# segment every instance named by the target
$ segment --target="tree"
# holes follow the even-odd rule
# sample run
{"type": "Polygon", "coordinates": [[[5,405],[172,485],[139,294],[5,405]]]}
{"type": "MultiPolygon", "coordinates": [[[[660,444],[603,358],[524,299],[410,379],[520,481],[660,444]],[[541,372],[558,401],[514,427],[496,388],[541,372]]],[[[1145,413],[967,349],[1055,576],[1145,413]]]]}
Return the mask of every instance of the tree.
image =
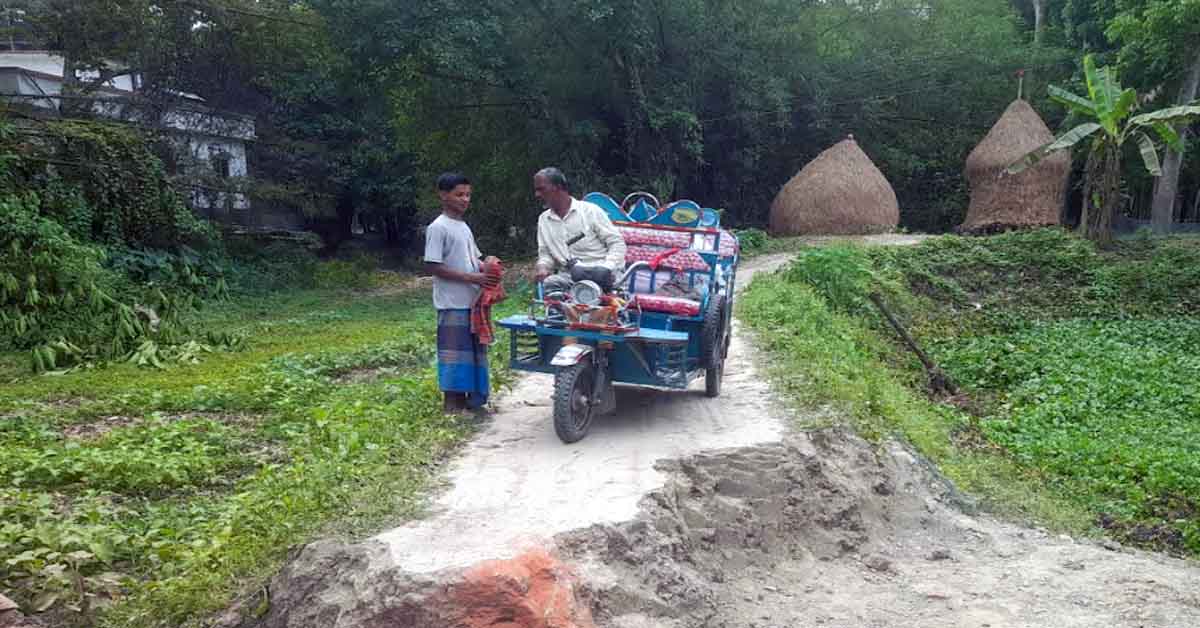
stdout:
{"type": "MultiPolygon", "coordinates": [[[[1128,0],[1118,5],[1125,9],[1114,17],[1106,32],[1112,41],[1122,44],[1120,59],[1122,66],[1139,68],[1156,80],[1154,87],[1163,87],[1175,94],[1174,105],[1186,105],[1195,101],[1200,93],[1200,0],[1128,0]]],[[[1174,221],[1185,152],[1182,147],[1168,149],[1162,166],[1163,174],[1156,182],[1152,210],[1152,223],[1156,231],[1166,232],[1174,221]]],[[[1175,132],[1186,137],[1187,127],[1176,125],[1175,132]]]]}
{"type": "MultiPolygon", "coordinates": [[[[1058,35],[1058,28],[1064,25],[1062,17],[1065,6],[1076,0],[1012,0],[1012,6],[1032,31],[1034,43],[1039,45],[1048,43],[1047,35],[1053,33],[1058,35]]],[[[1093,0],[1082,0],[1089,2],[1093,0]]]]}
{"type": "Polygon", "coordinates": [[[385,228],[394,246],[416,241],[414,226],[436,203],[427,184],[441,169],[465,170],[477,182],[474,220],[488,250],[525,250],[539,207],[530,194],[530,173],[555,163],[568,170],[580,191],[596,189],[618,194],[644,188],[666,197],[691,197],[725,211],[729,225],[761,225],[777,189],[820,150],[853,132],[898,189],[906,227],[942,231],[960,222],[966,198],[961,161],[1016,89],[998,79],[1023,68],[1031,71],[1030,91],[1073,67],[1053,44],[1058,6],[1069,0],[1044,0],[1042,45],[1029,45],[1013,9],[1028,13],[1030,0],[897,0],[798,2],[791,0],[529,0],[396,2],[392,0],[194,0],[168,3],[146,0],[24,0],[58,6],[61,14],[44,20],[62,29],[100,19],[99,34],[129,29],[125,39],[77,31],[89,44],[59,39],[98,66],[116,58],[139,69],[162,95],[183,91],[202,95],[211,106],[255,116],[259,137],[251,150],[252,199],[300,209],[331,244],[349,237],[355,215],[385,228]],[[151,8],[104,15],[112,3],[151,8]]]}
{"type": "Polygon", "coordinates": [[[1069,149],[1090,138],[1084,185],[1084,208],[1080,228],[1085,237],[1104,245],[1112,239],[1111,220],[1119,208],[1121,199],[1121,168],[1123,153],[1127,140],[1136,141],[1145,168],[1154,176],[1161,176],[1162,170],[1153,133],[1170,148],[1182,151],[1182,141],[1174,126],[1200,118],[1200,106],[1185,106],[1173,107],[1133,116],[1139,105],[1138,93],[1132,88],[1122,89],[1115,70],[1110,67],[1097,68],[1092,55],[1083,58],[1088,97],[1082,97],[1055,86],[1049,88],[1050,98],[1090,121],[1072,128],[1054,141],[1036,149],[1011,166],[1007,172],[1016,174],[1035,164],[1047,155],[1056,151],[1069,149]]]}
{"type": "Polygon", "coordinates": [[[5,7],[10,15],[18,16],[44,47],[63,55],[62,111],[65,116],[83,116],[91,114],[90,100],[94,93],[115,79],[128,76],[137,77],[141,101],[153,94],[173,96],[179,91],[184,78],[181,70],[189,67],[195,51],[197,25],[206,23],[206,13],[189,2],[158,3],[151,0],[8,0],[5,7]]]}

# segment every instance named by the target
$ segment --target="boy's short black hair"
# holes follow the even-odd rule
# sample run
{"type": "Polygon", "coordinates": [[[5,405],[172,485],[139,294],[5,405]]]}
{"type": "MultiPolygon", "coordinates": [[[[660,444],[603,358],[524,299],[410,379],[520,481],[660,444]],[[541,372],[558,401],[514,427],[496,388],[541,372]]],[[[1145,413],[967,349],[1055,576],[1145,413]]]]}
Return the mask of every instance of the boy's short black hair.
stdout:
{"type": "Polygon", "coordinates": [[[460,185],[471,185],[470,180],[463,174],[455,172],[448,172],[440,175],[436,182],[437,191],[450,192],[460,185]]]}

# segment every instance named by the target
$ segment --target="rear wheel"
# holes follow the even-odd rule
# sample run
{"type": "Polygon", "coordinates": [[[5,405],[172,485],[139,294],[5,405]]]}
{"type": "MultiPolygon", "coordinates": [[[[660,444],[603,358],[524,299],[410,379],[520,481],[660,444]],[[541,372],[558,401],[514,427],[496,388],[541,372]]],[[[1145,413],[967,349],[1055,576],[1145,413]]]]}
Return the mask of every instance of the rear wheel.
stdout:
{"type": "Polygon", "coordinates": [[[728,356],[732,335],[732,321],[733,315],[731,302],[727,300],[724,312],[724,344],[722,357],[724,358],[728,356]]]}
{"type": "Polygon", "coordinates": [[[728,323],[726,315],[725,298],[720,295],[711,295],[706,309],[702,331],[701,356],[701,362],[705,369],[705,391],[707,396],[712,398],[720,395],[723,372],[724,360],[728,344],[728,323]]]}
{"type": "Polygon", "coordinates": [[[595,379],[594,367],[590,359],[578,364],[560,369],[555,376],[554,407],[554,425],[556,433],[562,442],[568,444],[577,442],[586,436],[597,410],[594,391],[595,379]]]}

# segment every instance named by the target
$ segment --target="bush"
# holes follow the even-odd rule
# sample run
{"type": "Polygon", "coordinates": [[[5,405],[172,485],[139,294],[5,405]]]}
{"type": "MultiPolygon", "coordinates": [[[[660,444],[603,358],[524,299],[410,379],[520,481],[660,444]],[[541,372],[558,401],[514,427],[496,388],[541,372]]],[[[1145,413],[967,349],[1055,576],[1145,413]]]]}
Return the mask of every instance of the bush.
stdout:
{"type": "Polygon", "coordinates": [[[177,253],[160,250],[110,249],[106,266],[143,289],[150,287],[161,288],[199,297],[217,299],[227,297],[227,287],[224,277],[226,271],[221,258],[212,254],[202,254],[187,246],[182,246],[177,253]]]}
{"type": "Polygon", "coordinates": [[[852,245],[836,245],[803,250],[784,271],[788,281],[810,286],[823,296],[831,307],[842,312],[863,315],[873,315],[873,307],[867,296],[873,292],[891,295],[899,295],[905,291],[900,286],[898,274],[885,267],[878,267],[872,259],[868,249],[852,245]]]}
{"type": "Polygon", "coordinates": [[[232,291],[245,295],[262,294],[288,289],[314,288],[318,257],[309,249],[293,243],[276,241],[264,244],[259,240],[240,238],[228,240],[228,258],[225,263],[225,270],[232,291]]]}
{"type": "Polygon", "coordinates": [[[63,225],[78,239],[111,246],[173,250],[181,244],[203,247],[215,242],[216,234],[209,223],[198,218],[184,203],[168,179],[164,166],[152,149],[153,138],[127,125],[85,120],[42,121],[32,132],[18,125],[0,126],[0,152],[9,157],[3,183],[11,190],[32,190],[43,194],[43,214],[63,225]]]}
{"type": "MultiPolygon", "coordinates": [[[[803,320],[790,310],[821,311],[812,304],[793,301],[811,291],[832,311],[848,313],[877,339],[895,338],[863,302],[868,291],[890,287],[897,290],[893,297],[912,305],[904,317],[910,330],[972,399],[972,438],[1006,454],[1025,471],[1071,490],[1101,524],[1132,543],[1200,553],[1200,388],[1193,384],[1200,360],[1200,238],[1138,238],[1104,251],[1057,228],[979,238],[942,237],[912,247],[871,249],[837,246],[803,252],[769,289],[754,286],[743,300],[756,316],[768,318],[755,327],[790,330],[772,341],[785,345],[797,364],[818,360],[824,343],[837,344],[852,336],[829,321],[803,320]]],[[[851,383],[869,382],[874,376],[864,372],[842,375],[843,363],[862,363],[865,357],[820,361],[822,374],[808,376],[826,397],[868,399],[868,393],[845,394],[851,383]]],[[[911,381],[922,381],[915,361],[886,355],[888,363],[909,365],[911,381]]]]}
{"type": "Polygon", "coordinates": [[[217,261],[213,229],[184,206],[168,182],[161,163],[152,155],[146,138],[124,126],[78,121],[40,123],[37,133],[24,133],[0,121],[0,329],[4,329],[0,349],[28,349],[34,371],[57,370],[65,366],[125,357],[152,338],[155,344],[175,344],[184,339],[177,315],[195,305],[198,298],[223,298],[227,292],[222,265],[217,261]]]}
{"type": "Polygon", "coordinates": [[[749,228],[735,231],[743,253],[752,254],[763,251],[767,246],[768,240],[768,236],[765,231],[757,228],[749,228]]]}
{"type": "Polygon", "coordinates": [[[316,265],[313,282],[317,288],[340,288],[365,289],[373,287],[376,282],[375,274],[379,265],[378,260],[364,253],[358,253],[350,260],[333,260],[321,262],[316,265]]]}
{"type": "Polygon", "coordinates": [[[90,312],[103,308],[109,299],[102,287],[111,287],[117,279],[100,265],[105,255],[99,248],[79,243],[58,223],[38,214],[40,202],[36,194],[0,197],[0,323],[4,328],[7,348],[26,349],[68,335],[78,338],[83,330],[74,327],[90,312]]]}
{"type": "Polygon", "coordinates": [[[182,310],[193,306],[196,297],[221,298],[227,292],[222,277],[203,274],[221,270],[189,249],[180,254],[124,250],[110,256],[101,248],[76,241],[60,224],[40,214],[38,195],[0,197],[0,325],[5,331],[3,349],[29,350],[34,371],[55,370],[82,362],[124,358],[152,337],[157,343],[175,344],[185,339],[178,317],[182,310]]]}

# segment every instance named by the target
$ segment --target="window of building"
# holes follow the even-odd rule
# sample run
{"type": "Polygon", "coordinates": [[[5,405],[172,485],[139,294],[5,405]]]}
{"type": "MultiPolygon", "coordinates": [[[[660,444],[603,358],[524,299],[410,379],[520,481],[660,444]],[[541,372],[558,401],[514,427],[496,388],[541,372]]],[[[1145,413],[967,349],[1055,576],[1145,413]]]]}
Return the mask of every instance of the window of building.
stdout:
{"type": "Polygon", "coordinates": [[[232,177],[231,163],[232,159],[229,153],[223,150],[217,149],[216,150],[210,149],[209,162],[215,174],[221,178],[226,179],[232,177]]]}

